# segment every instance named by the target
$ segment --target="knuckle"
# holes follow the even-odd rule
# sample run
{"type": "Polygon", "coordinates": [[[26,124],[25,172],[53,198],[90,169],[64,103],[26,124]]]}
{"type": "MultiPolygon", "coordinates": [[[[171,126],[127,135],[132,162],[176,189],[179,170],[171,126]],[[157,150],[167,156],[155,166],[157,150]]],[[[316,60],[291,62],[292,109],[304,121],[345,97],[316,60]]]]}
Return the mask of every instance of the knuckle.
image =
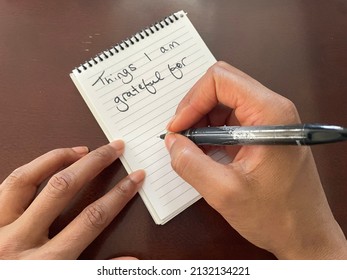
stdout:
{"type": "Polygon", "coordinates": [[[127,178],[121,182],[116,186],[115,190],[117,194],[121,199],[128,200],[132,197],[132,193],[133,194],[131,190],[135,189],[136,188],[136,184],[131,179],[127,178]]]}
{"type": "Polygon", "coordinates": [[[112,155],[111,151],[110,151],[108,146],[104,146],[95,150],[90,153],[90,156],[97,158],[95,159],[100,159],[104,161],[105,161],[112,157],[110,156],[112,155]]]}
{"type": "Polygon", "coordinates": [[[0,244],[0,260],[9,260],[18,258],[15,256],[17,255],[14,249],[13,248],[13,244],[0,244]]]}
{"type": "Polygon", "coordinates": [[[223,70],[224,72],[224,68],[226,64],[226,63],[222,61],[218,61],[208,69],[208,71],[209,73],[213,75],[211,76],[216,76],[220,75],[223,70]]]}
{"type": "Polygon", "coordinates": [[[228,64],[226,62],[222,61],[217,61],[211,68],[211,70],[215,69],[219,69],[223,68],[224,69],[228,64]]]}
{"type": "Polygon", "coordinates": [[[95,203],[90,205],[86,208],[84,210],[82,213],[82,220],[85,226],[91,230],[96,229],[101,229],[105,227],[108,223],[108,220],[109,216],[107,211],[106,210],[104,205],[100,203],[95,203]]]}
{"type": "Polygon", "coordinates": [[[210,73],[215,77],[219,77],[219,76],[223,77],[228,76],[230,79],[230,74],[234,74],[237,76],[243,76],[244,74],[244,73],[233,67],[229,64],[223,61],[217,61],[214,65],[209,68],[210,73]]]}
{"type": "Polygon", "coordinates": [[[174,170],[183,178],[186,178],[187,172],[189,172],[189,168],[191,161],[191,157],[188,155],[189,151],[185,148],[181,149],[183,150],[178,151],[176,155],[172,158],[171,165],[174,170]]]}
{"type": "Polygon", "coordinates": [[[290,100],[284,97],[283,98],[281,104],[281,110],[282,112],[286,117],[289,123],[290,122],[298,122],[299,118],[298,112],[296,107],[294,103],[290,100]]]}
{"type": "Polygon", "coordinates": [[[68,159],[74,154],[72,153],[71,153],[70,149],[64,148],[60,148],[62,149],[55,149],[48,152],[47,155],[49,155],[50,158],[67,159],[68,159]]]}
{"type": "Polygon", "coordinates": [[[5,185],[9,188],[19,185],[21,185],[27,181],[27,173],[23,170],[25,170],[24,166],[23,166],[16,169],[5,179],[4,184],[5,185]]]}
{"type": "Polygon", "coordinates": [[[19,234],[14,231],[11,231],[11,234],[3,234],[0,241],[0,260],[3,260],[18,259],[20,254],[20,250],[23,246],[23,237],[19,234]]]}
{"type": "Polygon", "coordinates": [[[68,152],[68,150],[63,148],[61,149],[55,149],[48,152],[47,154],[49,154],[53,157],[61,157],[67,154],[68,152]]]}
{"type": "Polygon", "coordinates": [[[64,172],[60,172],[60,173],[53,175],[53,176],[49,181],[45,189],[48,196],[55,198],[59,198],[65,196],[69,191],[72,187],[74,183],[74,177],[72,173],[64,172]]]}

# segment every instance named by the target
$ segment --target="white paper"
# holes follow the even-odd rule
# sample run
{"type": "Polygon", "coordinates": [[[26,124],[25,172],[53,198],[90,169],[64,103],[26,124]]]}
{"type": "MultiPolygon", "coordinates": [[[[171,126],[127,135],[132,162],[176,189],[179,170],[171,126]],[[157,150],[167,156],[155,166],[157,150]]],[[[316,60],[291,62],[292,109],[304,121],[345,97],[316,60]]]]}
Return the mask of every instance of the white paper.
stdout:
{"type": "Polygon", "coordinates": [[[71,77],[109,140],[123,139],[126,144],[126,148],[121,160],[129,173],[138,169],[144,169],[147,175],[140,194],[149,211],[157,224],[163,224],[200,198],[197,191],[180,178],[172,169],[169,156],[163,141],[157,137],[165,131],[166,125],[174,114],[178,104],[194,84],[216,60],[206,46],[184,12],[181,11],[175,14],[179,19],[167,19],[168,25],[162,22],[163,27],[157,24],[158,31],[152,26],[153,34],[149,28],[138,33],[125,43],[118,45],[119,53],[114,52],[113,56],[107,51],[99,55],[103,61],[96,57],[97,65],[92,61],[83,65],[88,69],[80,72],[76,69],[71,73],[71,77]]]}

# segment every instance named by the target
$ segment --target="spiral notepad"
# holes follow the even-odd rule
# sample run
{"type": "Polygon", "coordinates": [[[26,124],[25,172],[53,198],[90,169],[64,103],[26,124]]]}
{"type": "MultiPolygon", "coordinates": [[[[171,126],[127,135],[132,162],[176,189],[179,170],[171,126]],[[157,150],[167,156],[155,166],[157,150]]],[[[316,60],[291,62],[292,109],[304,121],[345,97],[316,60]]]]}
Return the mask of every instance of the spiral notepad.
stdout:
{"type": "MultiPolygon", "coordinates": [[[[73,70],[70,75],[72,79],[109,141],[122,138],[126,145],[125,151],[121,158],[122,162],[128,173],[140,169],[145,169],[146,173],[145,183],[139,192],[152,217],[157,224],[163,224],[201,198],[197,191],[180,178],[172,169],[169,156],[164,143],[158,136],[165,132],[166,125],[175,112],[177,105],[192,86],[206,71],[216,61],[184,12],[180,11],[169,16],[142,30],[111,48],[100,53],[73,70]]],[[[215,153],[217,160],[223,156],[215,153]]]]}

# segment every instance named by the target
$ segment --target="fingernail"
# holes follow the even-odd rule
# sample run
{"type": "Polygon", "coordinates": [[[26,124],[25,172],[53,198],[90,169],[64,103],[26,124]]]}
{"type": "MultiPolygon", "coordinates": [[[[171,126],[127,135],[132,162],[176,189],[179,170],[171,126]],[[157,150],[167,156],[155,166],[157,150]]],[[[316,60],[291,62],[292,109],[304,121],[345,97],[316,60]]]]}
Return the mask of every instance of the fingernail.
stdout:
{"type": "Polygon", "coordinates": [[[165,138],[165,144],[168,150],[170,151],[172,146],[176,141],[177,140],[176,135],[175,133],[170,133],[166,135],[165,138]]]}
{"type": "Polygon", "coordinates": [[[117,140],[116,140],[112,142],[111,141],[109,145],[119,152],[122,153],[124,149],[124,145],[125,146],[123,141],[119,139],[117,140]]]}
{"type": "Polygon", "coordinates": [[[140,184],[145,178],[145,171],[143,170],[138,170],[130,174],[129,175],[130,180],[136,184],[140,184]]]}
{"type": "Polygon", "coordinates": [[[85,146],[80,146],[76,147],[73,147],[72,150],[73,150],[77,153],[81,155],[84,155],[89,153],[89,148],[85,146]]]}

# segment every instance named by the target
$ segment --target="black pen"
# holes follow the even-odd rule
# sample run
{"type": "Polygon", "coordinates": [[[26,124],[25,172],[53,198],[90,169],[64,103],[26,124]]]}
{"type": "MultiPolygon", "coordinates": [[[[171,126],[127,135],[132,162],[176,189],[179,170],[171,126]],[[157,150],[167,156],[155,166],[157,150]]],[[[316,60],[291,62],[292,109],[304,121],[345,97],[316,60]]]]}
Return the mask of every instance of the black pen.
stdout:
{"type": "MultiPolygon", "coordinates": [[[[193,128],[180,132],[180,133],[188,138],[198,145],[274,145],[312,145],[338,142],[347,140],[347,129],[339,126],[319,124],[298,124],[296,125],[284,125],[262,126],[227,126],[213,127],[193,128]]],[[[159,136],[163,140],[167,134],[167,133],[159,136]]]]}

